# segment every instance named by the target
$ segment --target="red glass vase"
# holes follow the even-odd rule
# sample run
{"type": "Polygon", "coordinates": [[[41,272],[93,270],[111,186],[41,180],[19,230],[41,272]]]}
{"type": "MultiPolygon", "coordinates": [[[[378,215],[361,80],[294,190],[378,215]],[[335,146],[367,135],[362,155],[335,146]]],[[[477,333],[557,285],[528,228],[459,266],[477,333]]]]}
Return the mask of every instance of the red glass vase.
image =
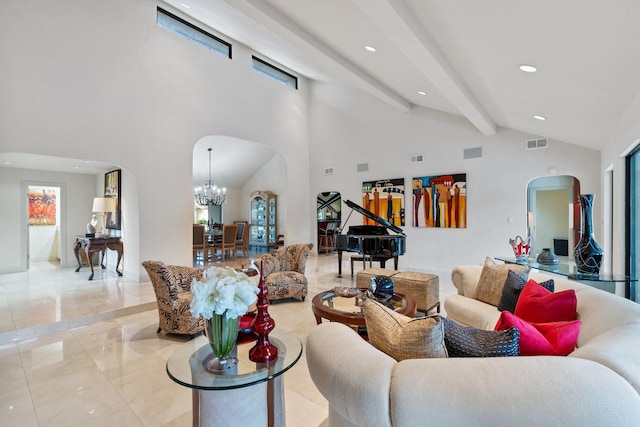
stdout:
{"type": "Polygon", "coordinates": [[[268,292],[264,279],[263,270],[263,264],[261,261],[260,266],[260,278],[258,286],[259,289],[257,301],[257,311],[255,319],[253,323],[252,330],[257,336],[256,344],[249,352],[249,357],[251,361],[258,363],[268,363],[277,359],[278,350],[276,346],[270,343],[268,336],[271,331],[275,328],[275,322],[270,316],[268,312],[268,307],[269,303],[267,298],[268,292]]]}

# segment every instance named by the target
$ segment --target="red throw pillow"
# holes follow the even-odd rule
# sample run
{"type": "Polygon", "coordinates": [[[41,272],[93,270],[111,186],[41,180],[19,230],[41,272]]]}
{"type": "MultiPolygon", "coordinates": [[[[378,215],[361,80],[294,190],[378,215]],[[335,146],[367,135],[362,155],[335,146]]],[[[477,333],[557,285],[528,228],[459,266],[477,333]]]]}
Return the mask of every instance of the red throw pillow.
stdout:
{"type": "Polygon", "coordinates": [[[564,321],[571,321],[576,319],[577,298],[573,289],[553,293],[534,281],[530,279],[523,289],[517,302],[514,314],[524,320],[533,323],[544,323],[564,321]]]}
{"type": "Polygon", "coordinates": [[[565,356],[572,352],[577,343],[581,325],[581,321],[577,320],[569,321],[545,323],[530,323],[514,315],[507,311],[503,311],[494,329],[494,330],[499,331],[505,330],[511,327],[515,327],[520,331],[519,354],[523,356],[544,355],[548,355],[565,356]]]}

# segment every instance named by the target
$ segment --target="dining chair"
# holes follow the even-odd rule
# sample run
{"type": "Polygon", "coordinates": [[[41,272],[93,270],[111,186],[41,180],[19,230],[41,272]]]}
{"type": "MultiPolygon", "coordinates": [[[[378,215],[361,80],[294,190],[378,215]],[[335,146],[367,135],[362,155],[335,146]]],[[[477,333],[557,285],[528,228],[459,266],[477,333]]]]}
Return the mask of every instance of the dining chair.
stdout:
{"type": "Polygon", "coordinates": [[[238,230],[236,236],[236,250],[238,249],[242,250],[242,254],[243,258],[247,256],[248,250],[249,226],[247,222],[241,221],[234,221],[234,223],[238,225],[238,230]]]}
{"type": "Polygon", "coordinates": [[[202,251],[202,257],[203,263],[208,262],[209,248],[208,239],[207,239],[205,227],[204,225],[197,224],[193,224],[193,256],[195,261],[197,261],[198,253],[202,251]]]}
{"type": "Polygon", "coordinates": [[[221,250],[222,260],[224,263],[227,251],[235,257],[236,237],[238,225],[236,224],[224,224],[222,230],[222,240],[221,244],[214,247],[214,250],[221,250]]]}

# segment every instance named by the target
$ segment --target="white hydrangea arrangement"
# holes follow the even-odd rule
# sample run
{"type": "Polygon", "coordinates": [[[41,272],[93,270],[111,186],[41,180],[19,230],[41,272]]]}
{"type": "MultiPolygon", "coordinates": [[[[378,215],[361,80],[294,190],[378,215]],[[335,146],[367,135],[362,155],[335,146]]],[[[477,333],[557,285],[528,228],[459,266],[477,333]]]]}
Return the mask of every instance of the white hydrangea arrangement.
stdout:
{"type": "Polygon", "coordinates": [[[229,319],[234,319],[247,313],[249,306],[256,301],[259,290],[250,280],[246,274],[227,267],[211,267],[203,272],[203,276],[201,281],[194,279],[192,285],[193,298],[190,310],[194,317],[202,316],[206,319],[211,319],[214,314],[223,315],[229,319]]]}

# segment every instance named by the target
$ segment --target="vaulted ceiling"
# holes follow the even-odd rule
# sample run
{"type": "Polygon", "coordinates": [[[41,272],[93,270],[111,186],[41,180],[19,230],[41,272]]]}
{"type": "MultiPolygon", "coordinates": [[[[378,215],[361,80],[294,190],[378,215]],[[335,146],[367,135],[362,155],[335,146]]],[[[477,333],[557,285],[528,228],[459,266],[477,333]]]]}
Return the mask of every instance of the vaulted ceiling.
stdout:
{"type": "Polygon", "coordinates": [[[617,0],[610,2],[586,0],[321,0],[166,0],[175,8],[267,57],[309,78],[352,85],[368,92],[402,112],[421,106],[464,116],[484,135],[494,134],[501,126],[594,149],[601,149],[640,92],[640,26],[636,23],[640,13],[640,3],[636,0],[617,0]],[[524,64],[535,65],[539,71],[533,73],[522,72],[518,67],[524,64]],[[375,47],[375,52],[366,51],[365,46],[375,47]],[[543,116],[547,120],[537,120],[534,115],[543,116]]]}
{"type": "MultiPolygon", "coordinates": [[[[625,115],[633,117],[632,105],[640,93],[640,25],[636,24],[640,13],[640,1],[550,0],[525,1],[521,0],[164,0],[168,4],[193,19],[310,79],[349,85],[364,90],[396,109],[403,111],[424,107],[464,116],[482,135],[492,135],[503,127],[599,150],[614,133],[625,115]],[[539,71],[533,73],[522,72],[518,67],[524,64],[535,65],[539,71]],[[546,120],[534,119],[535,115],[544,116],[546,120]],[[376,48],[374,53],[364,46],[376,48]]],[[[220,161],[223,151],[214,148],[214,181],[230,187],[242,184],[233,170],[225,171],[225,164],[235,164],[229,152],[224,163],[220,161]]],[[[206,144],[198,143],[194,163],[194,183],[202,182],[207,174],[206,144]]],[[[273,154],[265,150],[263,162],[273,154]]],[[[216,139],[215,145],[228,145],[216,139]]]]}

